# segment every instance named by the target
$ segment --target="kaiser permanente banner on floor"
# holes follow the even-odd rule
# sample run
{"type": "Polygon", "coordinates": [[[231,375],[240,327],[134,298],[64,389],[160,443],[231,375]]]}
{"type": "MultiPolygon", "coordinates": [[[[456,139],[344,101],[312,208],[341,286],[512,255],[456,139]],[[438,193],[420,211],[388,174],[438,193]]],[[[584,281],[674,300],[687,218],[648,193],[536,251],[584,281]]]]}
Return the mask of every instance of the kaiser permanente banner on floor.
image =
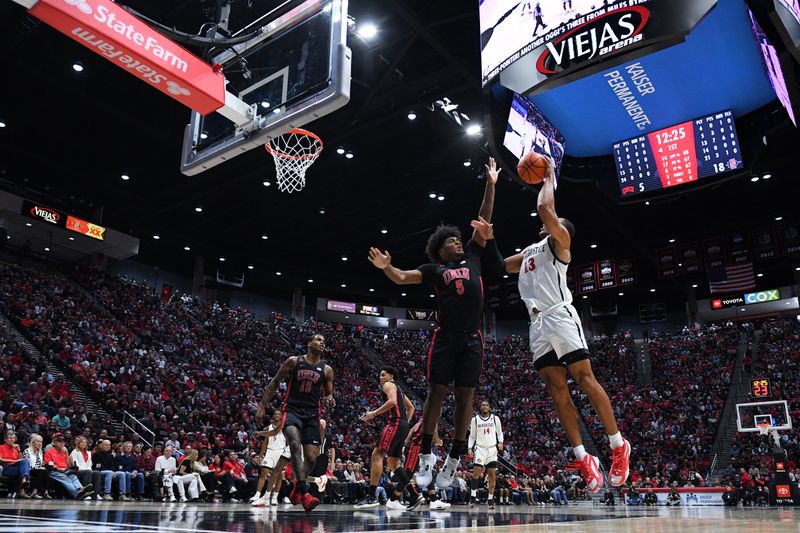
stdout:
{"type": "MultiPolygon", "coordinates": [[[[722,496],[726,490],[725,487],[698,487],[694,488],[678,488],[677,490],[680,495],[682,506],[720,506],[724,505],[722,496]]],[[[666,505],[668,496],[671,491],[669,488],[655,488],[651,490],[656,494],[659,505],[666,505]]],[[[642,489],[639,491],[643,498],[650,489],[642,489]]],[[[623,489],[623,493],[627,494],[627,489],[623,489]]]]}

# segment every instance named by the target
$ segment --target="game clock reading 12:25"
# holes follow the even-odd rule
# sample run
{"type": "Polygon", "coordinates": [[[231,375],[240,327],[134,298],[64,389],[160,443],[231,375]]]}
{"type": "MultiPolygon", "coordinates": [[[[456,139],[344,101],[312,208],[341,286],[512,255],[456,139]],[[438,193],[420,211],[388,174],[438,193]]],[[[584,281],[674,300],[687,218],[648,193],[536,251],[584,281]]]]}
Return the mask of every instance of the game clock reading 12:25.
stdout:
{"type": "Polygon", "coordinates": [[[670,187],[687,183],[709,176],[741,168],[743,164],[732,111],[726,111],[680,124],[615,144],[614,153],[622,197],[670,187]]]}

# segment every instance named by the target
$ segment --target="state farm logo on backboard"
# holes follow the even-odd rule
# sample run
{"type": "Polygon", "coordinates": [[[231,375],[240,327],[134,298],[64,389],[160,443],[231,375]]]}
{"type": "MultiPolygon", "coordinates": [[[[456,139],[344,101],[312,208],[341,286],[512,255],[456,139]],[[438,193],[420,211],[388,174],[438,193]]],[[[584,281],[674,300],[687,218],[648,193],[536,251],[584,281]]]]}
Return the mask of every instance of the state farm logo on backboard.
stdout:
{"type": "Polygon", "coordinates": [[[571,30],[553,42],[547,43],[544,51],[537,61],[537,69],[541,74],[552,75],[568,68],[573,67],[597,57],[604,56],[641,41],[645,38],[642,33],[650,18],[650,11],[642,6],[633,6],[613,11],[597,17],[571,30]]]}
{"type": "Polygon", "coordinates": [[[45,207],[35,206],[30,210],[31,215],[44,221],[53,224],[58,224],[61,217],[61,215],[55,211],[45,207]]]}

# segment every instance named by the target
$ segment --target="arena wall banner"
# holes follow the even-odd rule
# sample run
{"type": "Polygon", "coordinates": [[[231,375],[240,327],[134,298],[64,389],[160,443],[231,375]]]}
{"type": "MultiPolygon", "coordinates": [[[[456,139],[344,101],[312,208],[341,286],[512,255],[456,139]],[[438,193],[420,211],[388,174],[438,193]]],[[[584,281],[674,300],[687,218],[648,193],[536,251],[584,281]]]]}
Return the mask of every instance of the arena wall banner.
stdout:
{"type": "Polygon", "coordinates": [[[701,271],[703,267],[702,262],[701,243],[689,243],[691,244],[680,245],[679,260],[678,266],[681,272],[687,274],[701,271]]]}
{"type": "Polygon", "coordinates": [[[65,228],[66,224],[67,214],[58,210],[36,203],[23,199],[21,215],[61,228],[65,228]]]}
{"type": "Polygon", "coordinates": [[[727,250],[728,254],[727,261],[727,265],[737,265],[752,262],[749,240],[745,233],[736,233],[727,237],[727,250]]]}
{"type": "Polygon", "coordinates": [[[222,73],[156,31],[111,0],[33,0],[25,3],[34,5],[27,12],[126,71],[188,107],[204,115],[220,109],[225,103],[225,80],[222,73]]]}
{"type": "Polygon", "coordinates": [[[511,2],[507,0],[483,0],[480,9],[481,18],[482,80],[484,85],[499,73],[501,85],[521,94],[535,94],[603,70],[629,60],[682,42],[684,38],[717,4],[717,0],[619,0],[607,2],[575,3],[578,7],[565,11],[563,2],[559,0],[544,0],[530,3],[530,14],[526,10],[525,2],[511,2]],[[530,35],[534,36],[521,41],[509,39],[509,35],[530,35]]]}
{"type": "MultiPolygon", "coordinates": [[[[681,487],[676,489],[681,499],[681,506],[720,506],[725,505],[721,496],[728,490],[724,487],[681,487]]],[[[666,505],[668,496],[671,490],[668,488],[654,488],[651,490],[655,493],[658,500],[658,505],[666,505]]],[[[649,489],[641,489],[640,492],[642,499],[649,489]]],[[[627,495],[628,489],[622,489],[623,494],[627,495]]]]}
{"type": "Polygon", "coordinates": [[[656,254],[658,265],[658,270],[660,277],[670,277],[678,274],[678,269],[677,246],[670,246],[657,250],[656,254]]]}
{"type": "Polygon", "coordinates": [[[779,227],[779,231],[781,247],[781,251],[783,255],[792,255],[800,253],[800,224],[787,224],[779,227]]]}
{"type": "Polygon", "coordinates": [[[596,263],[592,263],[578,267],[578,275],[579,293],[582,294],[598,290],[596,263]]]}
{"type": "Polygon", "coordinates": [[[614,260],[602,260],[597,263],[598,280],[599,288],[603,289],[615,287],[617,284],[616,265],[614,260]]]}
{"type": "Polygon", "coordinates": [[[753,258],[757,261],[762,261],[778,257],[778,242],[775,236],[775,231],[771,228],[764,228],[750,233],[750,241],[753,247],[753,258]]]}
{"type": "Polygon", "coordinates": [[[724,243],[722,238],[715,238],[705,241],[705,255],[707,268],[716,268],[721,267],[725,264],[724,243]]]}
{"type": "Polygon", "coordinates": [[[618,285],[628,285],[637,283],[638,279],[636,274],[636,270],[634,258],[625,258],[617,261],[618,281],[618,285]]]}

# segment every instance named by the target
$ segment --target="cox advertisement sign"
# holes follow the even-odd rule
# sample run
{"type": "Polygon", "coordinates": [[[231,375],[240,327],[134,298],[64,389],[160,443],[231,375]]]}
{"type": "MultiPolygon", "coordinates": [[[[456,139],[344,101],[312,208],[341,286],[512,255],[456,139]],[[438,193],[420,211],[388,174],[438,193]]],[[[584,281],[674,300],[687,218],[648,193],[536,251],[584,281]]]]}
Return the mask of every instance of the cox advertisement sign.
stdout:
{"type": "Polygon", "coordinates": [[[760,292],[748,293],[744,295],[744,302],[746,305],[769,302],[781,300],[780,289],[774,289],[772,290],[762,291],[760,292]]]}
{"type": "Polygon", "coordinates": [[[204,115],[213,112],[224,105],[225,98],[224,77],[220,72],[215,72],[211,66],[157,32],[110,0],[35,0],[29,13],[91,50],[190,108],[204,115]]]}

